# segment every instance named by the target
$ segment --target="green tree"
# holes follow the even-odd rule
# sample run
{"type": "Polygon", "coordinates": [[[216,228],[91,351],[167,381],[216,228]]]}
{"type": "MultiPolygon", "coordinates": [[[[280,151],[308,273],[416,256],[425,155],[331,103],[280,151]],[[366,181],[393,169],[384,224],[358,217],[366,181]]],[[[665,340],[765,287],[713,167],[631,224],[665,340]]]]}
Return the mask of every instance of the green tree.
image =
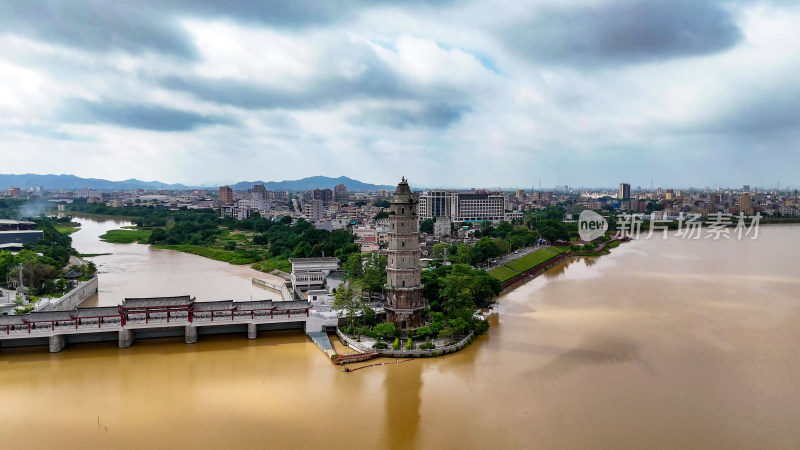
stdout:
{"type": "Polygon", "coordinates": [[[432,219],[427,219],[422,222],[420,226],[420,232],[431,234],[435,231],[434,230],[435,219],[430,218],[432,219]]]}
{"type": "Polygon", "coordinates": [[[422,337],[427,336],[431,334],[431,328],[427,326],[423,326],[418,328],[415,331],[415,335],[418,336],[422,337]]]}
{"type": "Polygon", "coordinates": [[[449,245],[445,243],[438,243],[433,246],[432,251],[434,257],[442,259],[444,255],[445,249],[446,249],[450,246],[449,245]]]}
{"type": "Polygon", "coordinates": [[[347,278],[350,279],[357,280],[362,278],[364,274],[363,264],[362,257],[360,253],[353,253],[348,256],[342,267],[344,271],[347,278]]]}
{"type": "Polygon", "coordinates": [[[313,253],[313,250],[310,244],[306,241],[301,241],[295,248],[293,254],[294,258],[302,258],[311,257],[313,253]]]}
{"type": "Polygon", "coordinates": [[[368,326],[374,326],[376,323],[376,315],[374,310],[367,305],[363,304],[361,310],[361,314],[360,318],[363,325],[368,326]]]}
{"type": "Polygon", "coordinates": [[[363,307],[361,286],[357,282],[351,281],[345,281],[338,286],[335,293],[334,304],[334,308],[344,310],[350,327],[354,326],[357,311],[358,311],[363,307]]]}
{"type": "Polygon", "coordinates": [[[92,261],[88,261],[87,263],[80,266],[80,270],[83,274],[83,275],[87,277],[91,277],[95,275],[97,273],[97,269],[96,264],[92,261]]]}
{"type": "Polygon", "coordinates": [[[379,335],[386,337],[389,337],[395,335],[397,330],[393,322],[385,322],[374,326],[373,331],[379,335]]]}
{"type": "MultiPolygon", "coordinates": [[[[41,293],[45,281],[54,278],[57,274],[56,269],[52,265],[44,264],[36,260],[32,260],[23,263],[22,276],[24,285],[32,292],[41,293]]],[[[19,271],[18,267],[14,267],[10,273],[10,277],[13,282],[17,280],[19,276],[19,271]]]]}
{"type": "Polygon", "coordinates": [[[444,339],[451,338],[456,334],[455,330],[448,326],[446,326],[440,330],[438,334],[439,337],[444,339]]]}
{"type": "Polygon", "coordinates": [[[161,243],[165,241],[167,237],[166,231],[162,228],[154,228],[151,233],[150,237],[148,239],[149,244],[156,244],[161,243]]]}
{"type": "Polygon", "coordinates": [[[363,277],[364,286],[370,296],[374,292],[381,292],[386,282],[386,277],[387,257],[376,253],[371,253],[365,257],[363,277]]]}
{"type": "Polygon", "coordinates": [[[471,245],[462,243],[463,244],[457,244],[457,252],[451,259],[454,263],[471,265],[473,262],[473,248],[471,245]]]}

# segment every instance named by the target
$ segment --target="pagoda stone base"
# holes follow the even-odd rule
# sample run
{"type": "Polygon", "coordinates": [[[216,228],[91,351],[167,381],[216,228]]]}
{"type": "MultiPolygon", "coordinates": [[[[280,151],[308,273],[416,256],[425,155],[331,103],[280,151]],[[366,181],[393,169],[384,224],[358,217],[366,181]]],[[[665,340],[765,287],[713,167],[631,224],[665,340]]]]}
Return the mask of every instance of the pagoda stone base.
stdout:
{"type": "Polygon", "coordinates": [[[423,305],[420,288],[416,287],[414,288],[400,288],[390,289],[387,294],[387,303],[385,307],[387,317],[387,321],[392,322],[399,328],[415,328],[422,325],[422,313],[423,305]]]}
{"type": "Polygon", "coordinates": [[[393,322],[399,329],[416,328],[422,326],[423,322],[422,317],[422,309],[410,310],[401,310],[395,311],[387,309],[386,312],[388,322],[393,322]]]}

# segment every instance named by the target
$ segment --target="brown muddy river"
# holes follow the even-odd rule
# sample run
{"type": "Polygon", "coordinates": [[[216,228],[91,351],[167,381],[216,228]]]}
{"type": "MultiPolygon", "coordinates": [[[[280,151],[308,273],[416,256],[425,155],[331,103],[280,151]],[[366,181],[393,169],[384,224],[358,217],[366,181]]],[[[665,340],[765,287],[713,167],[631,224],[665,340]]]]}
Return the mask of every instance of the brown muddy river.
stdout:
{"type": "Polygon", "coordinates": [[[112,253],[107,255],[88,258],[97,264],[100,272],[98,294],[85,302],[82,306],[110,306],[119,304],[125,297],[171,296],[189,294],[196,297],[198,301],[268,299],[279,299],[279,294],[252,284],[252,278],[264,275],[248,266],[238,266],[181,252],[151,248],[147,245],[134,244],[115,244],[102,241],[97,238],[107,231],[132,224],[127,220],[100,220],[85,218],[74,218],[82,227],[71,235],[74,247],[80,252],[86,254],[112,253]]]}
{"type": "MultiPolygon", "coordinates": [[[[2,448],[237,448],[521,448],[800,448],[800,316],[800,226],[764,226],[758,240],[684,241],[677,239],[631,242],[602,257],[569,261],[501,298],[490,332],[456,355],[369,368],[346,374],[328,362],[320,350],[299,332],[262,333],[254,342],[237,335],[202,337],[196,345],[184,345],[181,340],[137,340],[132,348],[119,350],[114,343],[72,345],[55,355],[42,348],[0,350],[2,448]]],[[[153,258],[172,258],[147,249],[147,257],[131,266],[120,258],[118,270],[106,272],[110,304],[126,294],[126,277],[156,284],[171,271],[193,272],[205,262],[186,268],[173,263],[159,266],[167,274],[140,274],[153,258]]],[[[193,282],[174,281],[172,288],[201,297],[193,282]]],[[[222,265],[221,278],[245,278],[222,265]]],[[[104,278],[101,274],[101,303],[105,303],[104,278]]]]}

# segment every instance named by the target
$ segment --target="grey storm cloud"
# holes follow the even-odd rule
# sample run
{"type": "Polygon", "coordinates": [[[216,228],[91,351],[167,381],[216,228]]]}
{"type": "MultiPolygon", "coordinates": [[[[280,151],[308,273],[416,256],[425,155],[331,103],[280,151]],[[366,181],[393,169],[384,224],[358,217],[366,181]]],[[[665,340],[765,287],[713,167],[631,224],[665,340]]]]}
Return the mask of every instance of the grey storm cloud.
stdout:
{"type": "Polygon", "coordinates": [[[369,108],[351,118],[351,122],[355,123],[385,126],[401,129],[410,128],[432,128],[439,129],[446,128],[459,121],[464,113],[468,112],[470,108],[465,106],[436,103],[437,104],[424,105],[420,108],[403,108],[397,107],[369,108]]]}
{"type": "Polygon", "coordinates": [[[543,10],[533,19],[516,25],[503,31],[507,45],[525,57],[557,64],[587,66],[599,66],[646,62],[713,53],[731,48],[742,39],[742,34],[729,11],[719,2],[698,0],[644,1],[616,0],[610,3],[584,8],[543,10]]]}
{"type": "MultiPolygon", "coordinates": [[[[266,25],[281,28],[299,28],[348,20],[364,9],[393,3],[388,0],[377,1],[359,0],[272,0],[258,2],[247,0],[140,0],[133,2],[110,2],[103,0],[2,0],[0,4],[0,34],[13,33],[48,42],[93,51],[106,51],[119,50],[132,53],[154,52],[190,59],[198,57],[191,39],[179,23],[180,19],[196,17],[201,18],[228,18],[237,22],[266,25]]],[[[428,4],[443,5],[451,1],[415,0],[403,2],[402,6],[412,8],[428,4]]]]}
{"type": "Polygon", "coordinates": [[[79,99],[70,99],[62,102],[57,115],[59,119],[66,122],[81,123],[105,123],[124,127],[166,132],[175,131],[189,131],[201,126],[214,125],[229,125],[233,122],[229,119],[212,116],[208,116],[166,107],[155,105],[110,101],[105,100],[96,102],[79,99]]]}
{"type": "Polygon", "coordinates": [[[120,50],[136,54],[148,51],[168,54],[193,59],[197,53],[186,33],[176,27],[171,18],[164,16],[158,9],[123,2],[113,3],[89,0],[39,2],[24,0],[6,0],[0,3],[0,34],[13,33],[59,45],[81,48],[93,52],[120,50]]]}

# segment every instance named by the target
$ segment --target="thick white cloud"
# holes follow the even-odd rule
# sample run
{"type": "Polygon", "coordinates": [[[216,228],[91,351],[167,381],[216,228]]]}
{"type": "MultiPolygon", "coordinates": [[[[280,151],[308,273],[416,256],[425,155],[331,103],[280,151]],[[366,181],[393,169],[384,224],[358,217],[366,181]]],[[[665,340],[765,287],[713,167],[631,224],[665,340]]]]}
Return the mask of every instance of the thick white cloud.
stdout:
{"type": "Polygon", "coordinates": [[[794,178],[800,163],[800,90],[794,80],[800,67],[800,9],[786,3],[705,1],[687,2],[596,0],[569,3],[544,1],[523,5],[513,1],[428,3],[348,2],[341,15],[323,9],[311,16],[280,8],[273,17],[237,1],[226,10],[211,2],[192,6],[178,2],[166,8],[146,1],[124,14],[91,15],[98,5],[89,0],[74,2],[70,14],[55,14],[51,8],[12,0],[1,9],[5,31],[0,31],[0,105],[1,173],[65,173],[114,179],[139,178],[191,184],[343,174],[370,182],[389,183],[404,174],[417,186],[532,186],[542,180],[545,185],[613,185],[621,180],[679,186],[800,184],[794,178]]]}

